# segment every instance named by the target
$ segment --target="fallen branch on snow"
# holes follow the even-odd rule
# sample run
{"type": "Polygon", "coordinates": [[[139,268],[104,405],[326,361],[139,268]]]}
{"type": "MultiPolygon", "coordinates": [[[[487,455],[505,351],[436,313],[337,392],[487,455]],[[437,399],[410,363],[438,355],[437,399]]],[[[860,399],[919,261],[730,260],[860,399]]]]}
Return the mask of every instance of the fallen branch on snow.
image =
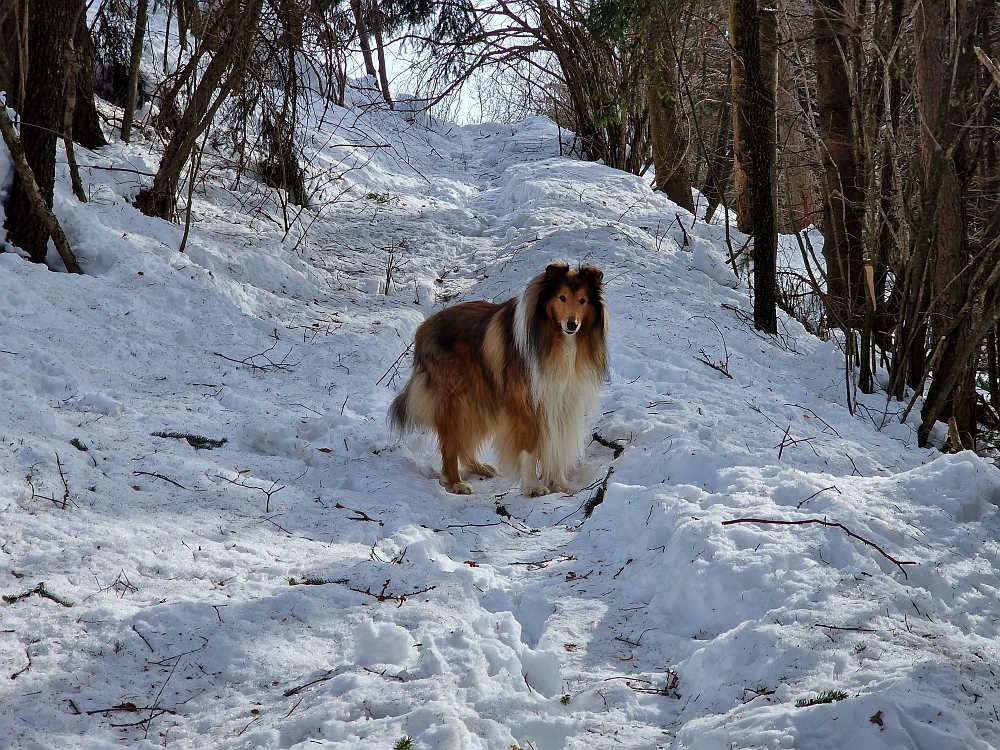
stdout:
{"type": "MultiPolygon", "coordinates": [[[[150,434],[155,437],[174,439],[184,439],[190,445],[196,449],[204,449],[209,450],[221,447],[228,442],[228,438],[213,439],[202,436],[189,433],[183,433],[171,431],[159,431],[150,434]]],[[[159,475],[153,475],[160,479],[159,475]]]]}
{"type": "Polygon", "coordinates": [[[12,604],[36,594],[41,597],[49,599],[67,608],[72,607],[73,603],[59,597],[47,590],[44,582],[40,582],[35,588],[17,595],[3,595],[2,600],[7,603],[12,604]]]}
{"type": "Polygon", "coordinates": [[[163,475],[154,472],[134,471],[133,476],[148,476],[160,479],[169,483],[181,489],[186,489],[184,486],[173,480],[163,475]]]}
{"type": "Polygon", "coordinates": [[[428,592],[436,588],[436,586],[431,586],[421,589],[415,590],[406,594],[397,594],[385,593],[392,579],[387,579],[379,593],[372,592],[370,586],[363,590],[349,586],[348,588],[354,592],[367,595],[376,598],[379,602],[392,601],[397,602],[397,607],[401,607],[408,597],[428,592]]]}
{"type": "Polygon", "coordinates": [[[778,525],[794,526],[815,524],[830,527],[839,528],[849,536],[877,550],[881,555],[894,564],[903,572],[904,578],[907,578],[906,572],[903,566],[917,564],[917,561],[901,561],[890,555],[875,543],[855,533],[842,524],[818,519],[808,519],[795,521],[748,518],[741,518],[722,521],[723,526],[741,523],[748,523],[778,525]]]}
{"type": "Polygon", "coordinates": [[[331,669],[320,677],[300,685],[289,688],[282,692],[284,697],[289,697],[297,694],[309,687],[329,680],[336,676],[336,669],[331,669]]]}
{"type": "Polygon", "coordinates": [[[252,370],[258,370],[263,372],[276,371],[291,371],[298,363],[290,363],[287,361],[292,351],[291,346],[281,360],[275,361],[271,359],[268,355],[277,345],[277,338],[274,344],[262,352],[240,359],[232,358],[218,352],[213,352],[214,355],[232,363],[244,365],[252,370]],[[254,360],[259,359],[263,360],[263,364],[259,364],[254,360]]]}

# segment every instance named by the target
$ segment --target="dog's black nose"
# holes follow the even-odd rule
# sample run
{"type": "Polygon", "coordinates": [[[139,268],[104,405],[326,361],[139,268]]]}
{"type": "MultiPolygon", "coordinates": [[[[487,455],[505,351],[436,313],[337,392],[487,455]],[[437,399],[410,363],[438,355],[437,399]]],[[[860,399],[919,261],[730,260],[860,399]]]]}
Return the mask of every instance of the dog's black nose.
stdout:
{"type": "Polygon", "coordinates": [[[570,318],[566,324],[566,331],[569,333],[574,333],[578,329],[579,325],[578,321],[574,318],[570,318]]]}

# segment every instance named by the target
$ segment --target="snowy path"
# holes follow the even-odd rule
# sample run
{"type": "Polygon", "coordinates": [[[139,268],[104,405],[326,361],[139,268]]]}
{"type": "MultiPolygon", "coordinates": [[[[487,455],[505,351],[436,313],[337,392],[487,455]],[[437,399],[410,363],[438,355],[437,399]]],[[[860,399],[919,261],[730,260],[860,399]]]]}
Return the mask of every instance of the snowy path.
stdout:
{"type": "MultiPolygon", "coordinates": [[[[75,280],[0,253],[0,534],[4,595],[35,594],[0,606],[0,686],[0,746],[18,748],[387,748],[408,735],[416,748],[639,748],[962,749],[998,747],[998,471],[977,457],[922,451],[877,395],[853,418],[845,407],[841,356],[790,320],[778,339],[757,335],[747,321],[747,288],[728,271],[724,230],[696,223],[634,176],[558,157],[555,128],[542,120],[498,127],[421,126],[389,114],[345,112],[315,129],[312,170],[329,176],[313,209],[288,231],[275,198],[221,171],[198,199],[187,253],[177,254],[182,228],[143,218],[123,200],[135,187],[94,170],[93,203],[80,207],[61,183],[57,208],[90,276],[75,280]],[[421,320],[447,299],[507,299],[555,257],[602,266],[612,313],[612,371],[595,429],[626,446],[620,457],[593,442],[573,496],[521,497],[504,478],[477,482],[474,497],[451,497],[436,484],[437,456],[429,437],[392,443],[383,416],[409,365],[394,366],[421,320]],[[722,523],[740,518],[841,523],[863,541],[834,526],[722,523]],[[191,433],[228,442],[210,451],[157,433],[191,433]],[[844,700],[797,709],[795,701],[843,690],[844,700]],[[587,519],[582,508],[605,477],[608,491],[587,519]],[[360,132],[382,149],[341,146],[360,132]],[[863,539],[910,565],[898,567],[863,539]]],[[[156,162],[140,143],[126,153],[132,164],[156,162]]],[[[100,163],[121,163],[126,154],[114,145],[100,163]]],[[[0,190],[10,167],[0,160],[0,190]]]]}

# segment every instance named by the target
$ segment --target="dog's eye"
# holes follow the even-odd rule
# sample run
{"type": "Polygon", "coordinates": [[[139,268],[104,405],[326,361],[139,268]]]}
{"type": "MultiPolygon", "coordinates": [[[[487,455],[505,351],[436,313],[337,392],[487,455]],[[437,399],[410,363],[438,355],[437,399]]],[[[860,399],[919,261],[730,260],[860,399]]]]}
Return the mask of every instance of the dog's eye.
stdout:
{"type": "Polygon", "coordinates": [[[561,300],[559,301],[565,302],[567,299],[565,295],[560,295],[559,299],[561,300]]]}
{"type": "Polygon", "coordinates": [[[582,305],[586,304],[587,301],[586,298],[581,298],[580,300],[580,304],[582,305]]]}

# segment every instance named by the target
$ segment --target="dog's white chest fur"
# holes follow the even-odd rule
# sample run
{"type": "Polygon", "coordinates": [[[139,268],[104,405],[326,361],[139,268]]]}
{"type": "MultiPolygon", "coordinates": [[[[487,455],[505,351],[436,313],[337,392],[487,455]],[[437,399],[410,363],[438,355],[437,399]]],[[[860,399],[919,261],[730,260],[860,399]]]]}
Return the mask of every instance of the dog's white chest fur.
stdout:
{"type": "Polygon", "coordinates": [[[531,390],[534,401],[541,414],[542,432],[538,455],[541,464],[543,480],[558,480],[565,482],[566,472],[581,459],[585,448],[584,431],[587,412],[595,408],[602,378],[578,362],[576,341],[569,336],[550,357],[544,368],[533,362],[531,368],[531,390]]]}

